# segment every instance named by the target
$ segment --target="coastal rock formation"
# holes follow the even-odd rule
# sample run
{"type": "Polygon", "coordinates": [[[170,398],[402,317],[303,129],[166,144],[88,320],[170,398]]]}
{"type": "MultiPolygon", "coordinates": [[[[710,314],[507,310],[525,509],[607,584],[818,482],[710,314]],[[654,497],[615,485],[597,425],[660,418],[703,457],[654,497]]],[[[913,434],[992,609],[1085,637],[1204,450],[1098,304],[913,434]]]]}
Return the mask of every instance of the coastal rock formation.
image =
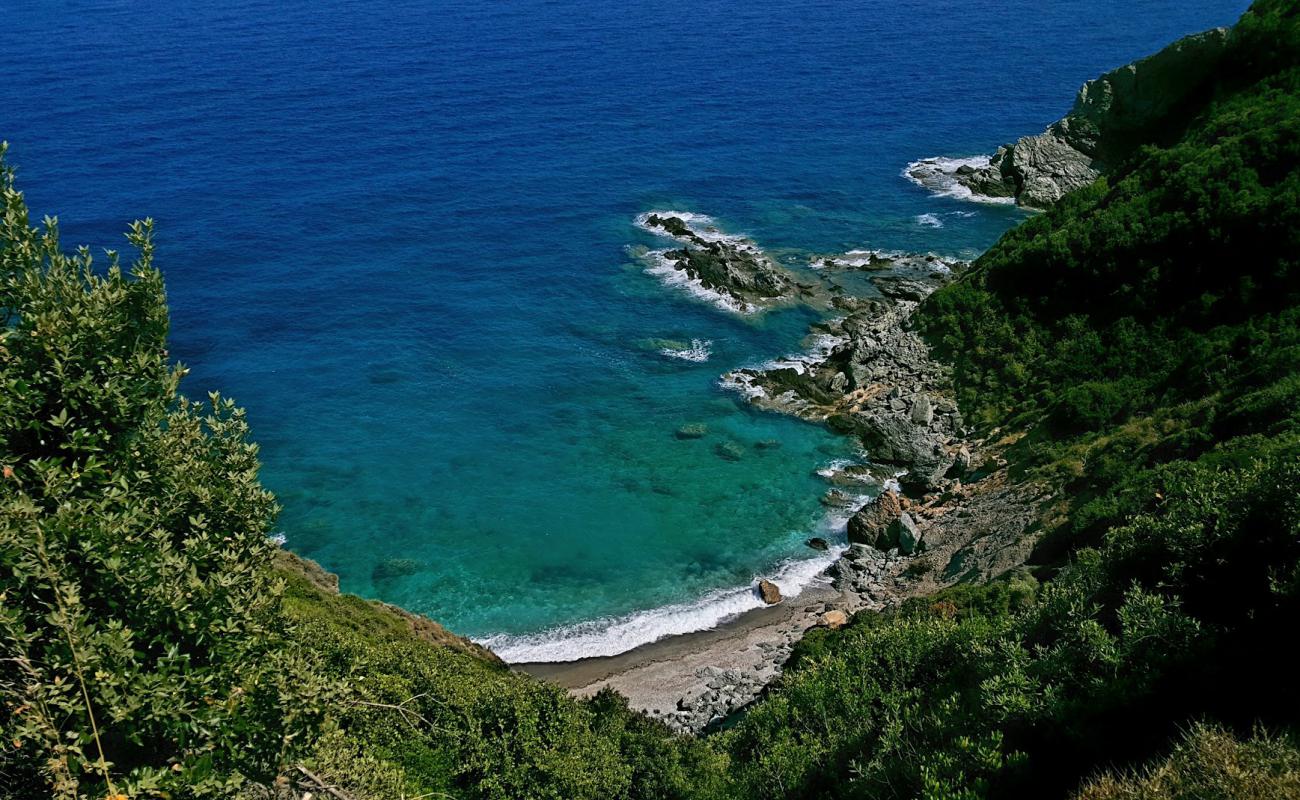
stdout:
{"type": "Polygon", "coordinates": [[[1168,130],[1168,121],[1203,94],[1218,65],[1228,38],[1228,28],[1219,28],[1180,39],[1158,53],[1102,75],[1081,87],[1070,113],[1043,132],[1003,146],[983,164],[977,159],[924,159],[909,165],[906,175],[917,183],[941,190],[959,187],[976,198],[1007,199],[1027,208],[1047,208],[1068,193],[1094,182],[1111,165],[1117,163],[1141,144],[1176,132],[1168,130]],[[1158,132],[1151,129],[1154,121],[1166,127],[1158,132]]]}
{"type": "Polygon", "coordinates": [[[816,336],[819,346],[805,355],[775,361],[765,367],[736,370],[723,376],[723,384],[741,391],[754,405],[829,424],[833,429],[857,436],[873,462],[902,468],[902,483],[922,492],[940,487],[956,460],[963,421],[954,402],[948,398],[948,371],[930,358],[928,347],[907,323],[918,302],[965,267],[960,263],[916,257],[894,259],[890,271],[872,275],[871,282],[885,296],[861,301],[847,317],[824,326],[816,336]]]}
{"type": "Polygon", "coordinates": [[[651,212],[638,218],[638,225],[645,230],[674,239],[685,246],[681,248],[648,252],[645,257],[652,263],[649,271],[671,281],[683,283],[726,309],[748,314],[787,303],[812,300],[818,296],[819,287],[814,283],[800,281],[791,271],[780,266],[747,238],[723,234],[714,227],[708,218],[684,212],[651,212]]]}

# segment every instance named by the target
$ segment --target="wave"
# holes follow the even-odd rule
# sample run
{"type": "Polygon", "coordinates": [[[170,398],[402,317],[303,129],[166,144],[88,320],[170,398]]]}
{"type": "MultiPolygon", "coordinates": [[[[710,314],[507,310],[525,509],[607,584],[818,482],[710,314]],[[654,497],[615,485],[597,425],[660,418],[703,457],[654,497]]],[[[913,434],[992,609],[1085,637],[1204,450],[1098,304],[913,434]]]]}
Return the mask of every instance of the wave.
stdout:
{"type": "Polygon", "coordinates": [[[817,583],[830,583],[824,574],[847,549],[845,532],[851,511],[844,509],[828,512],[818,524],[813,534],[832,542],[830,548],[811,557],[787,559],[779,563],[771,573],[754,576],[750,584],[711,592],[696,600],[559,627],[533,634],[500,634],[476,639],[508,663],[563,662],[595,657],[613,656],[668,637],[712,629],[745,613],[765,606],[752,586],[762,576],[778,585],[783,597],[791,602],[803,590],[817,583]]]}
{"type": "Polygon", "coordinates": [[[915,220],[917,224],[923,227],[940,228],[945,225],[935,214],[929,213],[916,215],[915,220]]]}
{"type": "Polygon", "coordinates": [[[961,158],[937,157],[921,159],[909,163],[901,173],[906,179],[930,191],[937,196],[969,201],[993,204],[1014,204],[1014,198],[1004,197],[991,197],[975,193],[956,179],[955,174],[960,167],[982,168],[989,165],[990,156],[977,156],[961,158]]]}
{"type": "Polygon", "coordinates": [[[711,340],[692,339],[690,347],[684,348],[677,348],[665,347],[660,349],[659,353],[668,357],[687,361],[700,363],[708,361],[712,353],[711,348],[712,344],[711,340]]]}

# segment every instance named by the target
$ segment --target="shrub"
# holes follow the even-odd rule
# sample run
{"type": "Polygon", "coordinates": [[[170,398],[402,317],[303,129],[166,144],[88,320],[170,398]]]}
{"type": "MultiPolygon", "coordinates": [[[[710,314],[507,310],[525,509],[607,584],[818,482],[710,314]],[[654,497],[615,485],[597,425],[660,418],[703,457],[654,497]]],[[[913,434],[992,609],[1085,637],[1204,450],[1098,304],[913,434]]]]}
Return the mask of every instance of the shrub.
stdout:
{"type": "Polygon", "coordinates": [[[243,412],[215,394],[206,409],[175,394],[183,370],[166,360],[167,313],[161,277],[153,265],[152,224],[134,223],[127,238],[139,255],[127,270],[112,253],[106,270],[97,271],[87,250],[63,254],[54,219],[31,228],[22,195],[14,189],[12,172],[0,162],[4,211],[0,226],[0,498],[0,712],[0,775],[14,795],[70,797],[165,791],[178,796],[225,796],[246,776],[271,777],[314,727],[313,682],[301,680],[302,659],[283,642],[277,583],[266,566],[273,547],[265,536],[276,509],[272,498],[257,482],[257,448],[249,442],[243,412]]]}

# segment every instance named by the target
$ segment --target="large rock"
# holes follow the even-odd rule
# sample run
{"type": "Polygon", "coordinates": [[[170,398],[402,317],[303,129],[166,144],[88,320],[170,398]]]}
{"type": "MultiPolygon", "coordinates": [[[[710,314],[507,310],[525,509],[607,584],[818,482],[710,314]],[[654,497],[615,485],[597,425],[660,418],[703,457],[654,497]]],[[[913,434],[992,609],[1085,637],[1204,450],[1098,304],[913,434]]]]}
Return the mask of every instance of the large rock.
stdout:
{"type": "Polygon", "coordinates": [[[759,581],[757,588],[758,593],[763,602],[769,605],[777,604],[783,599],[778,586],[765,578],[759,581]]]}
{"type": "Polygon", "coordinates": [[[903,513],[895,520],[891,524],[888,531],[888,538],[896,544],[902,554],[911,555],[924,549],[922,535],[911,515],[907,513],[903,513]]]}
{"type": "Polygon", "coordinates": [[[842,610],[835,609],[822,613],[820,620],[821,624],[833,630],[841,628],[848,623],[848,615],[842,610]]]}
{"type": "Polygon", "coordinates": [[[871,458],[878,462],[898,465],[907,469],[906,483],[925,491],[936,487],[956,458],[947,452],[939,435],[927,428],[913,423],[910,413],[894,411],[888,408],[874,408],[851,416],[852,428],[859,437],[871,458]]]}
{"type": "Polygon", "coordinates": [[[888,490],[864,506],[850,518],[847,528],[847,534],[850,542],[875,546],[887,532],[890,526],[902,513],[900,498],[894,491],[888,490]]]}

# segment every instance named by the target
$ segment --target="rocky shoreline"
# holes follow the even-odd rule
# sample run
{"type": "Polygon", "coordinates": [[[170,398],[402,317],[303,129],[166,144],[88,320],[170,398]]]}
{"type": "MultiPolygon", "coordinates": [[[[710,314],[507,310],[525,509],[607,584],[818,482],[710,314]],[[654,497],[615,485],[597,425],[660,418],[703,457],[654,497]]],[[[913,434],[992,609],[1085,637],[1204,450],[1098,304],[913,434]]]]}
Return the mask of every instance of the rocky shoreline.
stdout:
{"type": "Polygon", "coordinates": [[[1094,183],[1110,166],[1118,163],[1140,144],[1152,138],[1151,120],[1165,121],[1206,88],[1227,46],[1228,28],[1218,28],[1182,38],[1157,53],[1107,73],[1082,85],[1070,112],[1042,132],[1002,146],[988,159],[925,158],[909,165],[904,174],[913,181],[936,192],[978,200],[1012,202],[1025,208],[1047,209],[1068,193],[1094,183]]]}
{"type": "MultiPolygon", "coordinates": [[[[1041,509],[1051,498],[1042,487],[1011,482],[1000,454],[1013,440],[973,441],[952,396],[948,370],[930,357],[929,349],[909,323],[923,298],[962,273],[966,263],[936,256],[860,251],[815,259],[809,264],[821,285],[790,277],[749,240],[725,235],[696,215],[663,212],[644,216],[637,223],[720,258],[725,265],[708,272],[689,255],[679,257],[679,268],[705,283],[707,289],[766,308],[802,302],[845,315],[812,327],[808,351],[753,368],[733,370],[722,377],[721,385],[740,392],[754,406],[826,425],[861,441],[872,462],[843,465],[822,475],[832,484],[822,502],[847,509],[847,547],[819,580],[794,597],[781,598],[776,586],[761,580],[754,590],[768,604],[716,629],[662,640],[619,656],[553,664],[515,665],[518,669],[552,680],[583,696],[607,687],[626,695],[631,705],[683,732],[698,732],[720,724],[760,696],[779,676],[796,643],[812,627],[840,628],[858,611],[877,612],[959,581],[986,579],[1023,563],[1029,552],[1041,509]],[[839,283],[850,272],[866,276],[866,293],[848,293],[839,283]]],[[[829,548],[825,540],[809,540],[810,548],[829,548]]]]}

